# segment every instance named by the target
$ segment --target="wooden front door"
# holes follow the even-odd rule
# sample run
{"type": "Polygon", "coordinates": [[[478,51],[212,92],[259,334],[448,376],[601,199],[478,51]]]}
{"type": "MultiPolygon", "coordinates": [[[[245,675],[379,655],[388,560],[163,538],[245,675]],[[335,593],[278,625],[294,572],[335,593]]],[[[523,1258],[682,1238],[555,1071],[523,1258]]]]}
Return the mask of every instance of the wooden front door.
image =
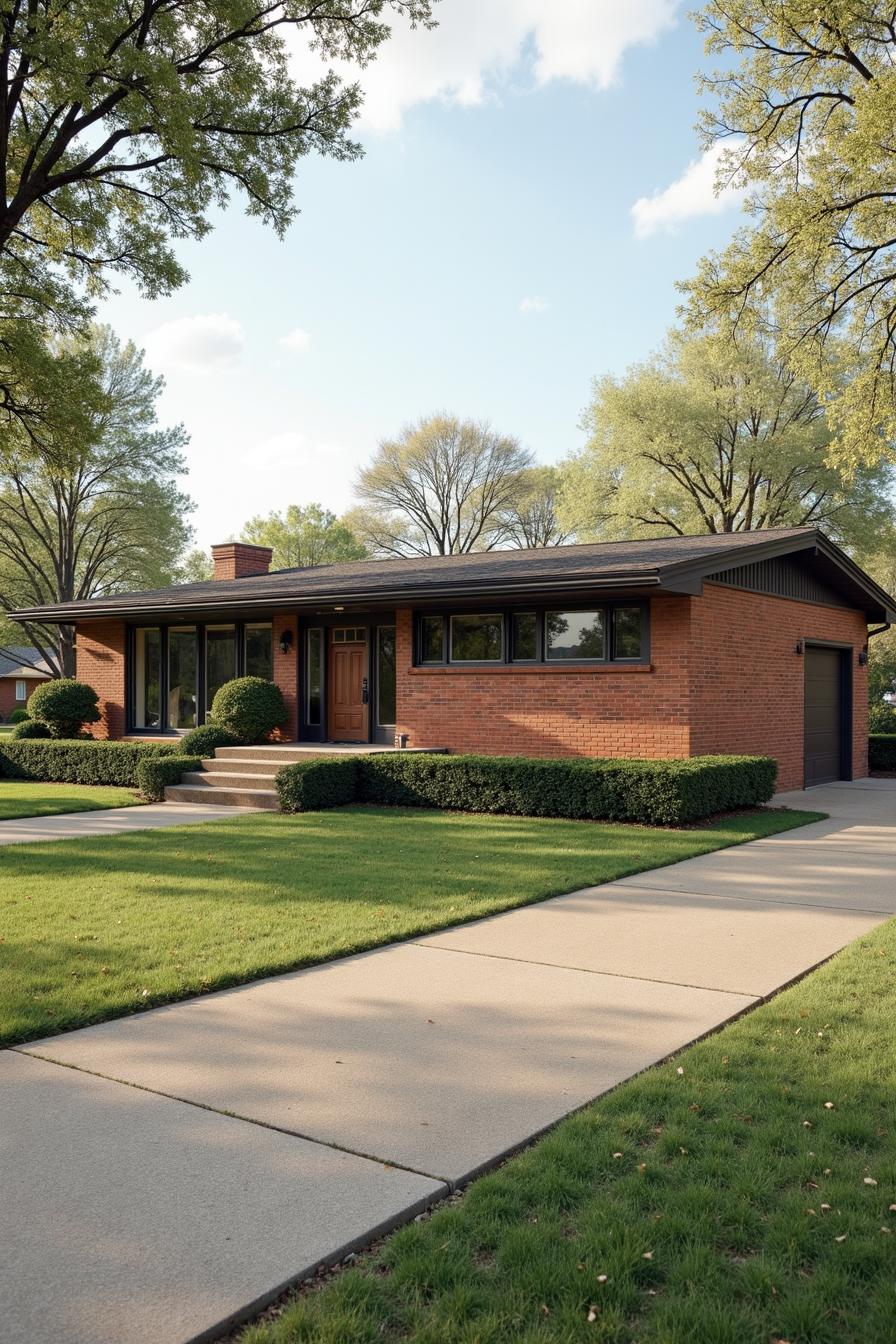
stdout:
{"type": "Polygon", "coordinates": [[[364,631],[334,629],[331,633],[329,660],[329,720],[328,735],[331,740],[365,742],[369,739],[368,645],[358,638],[364,631]]]}

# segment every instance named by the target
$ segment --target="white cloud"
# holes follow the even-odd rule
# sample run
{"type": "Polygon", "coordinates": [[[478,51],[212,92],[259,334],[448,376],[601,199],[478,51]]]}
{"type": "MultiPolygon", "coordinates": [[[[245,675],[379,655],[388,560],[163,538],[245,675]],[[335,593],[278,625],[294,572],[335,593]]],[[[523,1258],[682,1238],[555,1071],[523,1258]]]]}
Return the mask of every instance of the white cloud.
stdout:
{"type": "Polygon", "coordinates": [[[315,466],[343,452],[342,445],[322,442],[311,443],[305,434],[297,431],[286,431],[271,436],[254,445],[244,456],[244,463],[251,466],[257,473],[276,469],[280,471],[301,466],[304,470],[313,470],[315,466]]]}
{"type": "Polygon", "coordinates": [[[193,372],[205,372],[232,367],[241,359],[245,342],[245,334],[240,322],[225,313],[216,313],[172,320],[148,332],[144,342],[150,367],[177,369],[193,372]]]}
{"type": "Polygon", "coordinates": [[[549,306],[548,302],[545,298],[536,295],[528,296],[522,298],[519,305],[519,312],[524,315],[541,313],[547,310],[549,306]]]}
{"type": "MultiPolygon", "coordinates": [[[[404,19],[392,18],[392,34],[366,71],[339,71],[360,80],[366,96],[359,124],[380,134],[398,129],[405,111],[416,104],[437,99],[465,106],[480,104],[512,76],[526,72],[539,86],[554,80],[567,80],[605,88],[615,81],[626,48],[653,40],[673,23],[678,0],[550,0],[453,0],[437,7],[438,28],[412,30],[404,19]]],[[[297,77],[307,80],[322,68],[314,54],[294,45],[293,68],[297,77]]]]}
{"type": "Polygon", "coordinates": [[[300,353],[308,350],[311,343],[310,333],[299,327],[295,327],[280,338],[279,344],[282,349],[296,353],[300,353]]]}
{"type": "Polygon", "coordinates": [[[726,148],[732,148],[734,142],[729,141],[726,147],[718,143],[707,149],[699,159],[691,161],[681,176],[667,187],[656,191],[652,196],[639,198],[631,208],[635,234],[638,238],[646,238],[658,232],[673,232],[683,221],[702,216],[719,214],[735,205],[739,205],[745,197],[745,188],[741,186],[725,186],[717,193],[716,182],[721,157],[726,148]]]}

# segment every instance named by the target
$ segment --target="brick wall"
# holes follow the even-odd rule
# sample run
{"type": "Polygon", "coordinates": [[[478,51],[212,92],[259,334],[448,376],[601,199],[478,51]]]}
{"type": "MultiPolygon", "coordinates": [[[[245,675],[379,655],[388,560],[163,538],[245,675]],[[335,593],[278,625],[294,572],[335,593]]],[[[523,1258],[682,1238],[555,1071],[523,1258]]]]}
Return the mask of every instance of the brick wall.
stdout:
{"type": "Polygon", "coordinates": [[[692,640],[693,754],[729,752],[772,755],[778,759],[780,788],[801,788],[803,784],[805,658],[794,653],[797,640],[822,640],[853,646],[853,774],[858,778],[867,775],[867,668],[858,666],[858,654],[867,641],[867,624],[861,612],[757,594],[706,583],[702,598],[694,598],[691,622],[692,640]]]}
{"type": "Polygon", "coordinates": [[[622,665],[511,667],[492,669],[412,668],[412,611],[403,608],[396,612],[397,662],[397,731],[409,734],[410,746],[444,746],[456,751],[543,756],[615,756],[680,757],[690,755],[688,652],[689,648],[690,598],[681,597],[652,602],[651,668],[622,665]]]}
{"type": "Polygon", "coordinates": [[[76,630],[76,677],[94,688],[99,696],[99,706],[102,716],[101,721],[86,728],[96,738],[119,738],[125,734],[125,642],[126,634],[124,622],[79,623],[76,630]]]}
{"type": "Polygon", "coordinates": [[[295,615],[282,615],[273,617],[273,680],[280,687],[288,713],[287,723],[275,735],[275,740],[292,741],[298,737],[298,688],[297,665],[300,654],[300,647],[297,635],[297,621],[295,615]],[[285,632],[290,632],[292,637],[291,647],[288,653],[281,653],[279,646],[281,638],[285,632]]]}
{"type": "Polygon", "coordinates": [[[42,683],[42,679],[25,679],[27,697],[25,702],[16,699],[16,678],[12,677],[0,678],[0,722],[8,722],[9,715],[17,708],[25,708],[34,689],[42,683]]]}

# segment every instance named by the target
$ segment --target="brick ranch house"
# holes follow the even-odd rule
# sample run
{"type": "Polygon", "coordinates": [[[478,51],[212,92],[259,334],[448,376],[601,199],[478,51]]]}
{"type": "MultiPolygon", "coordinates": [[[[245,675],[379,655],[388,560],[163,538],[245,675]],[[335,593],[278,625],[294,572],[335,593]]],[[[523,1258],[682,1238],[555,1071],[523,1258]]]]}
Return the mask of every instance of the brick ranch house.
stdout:
{"type": "Polygon", "coordinates": [[[681,537],[439,557],[365,561],[269,573],[270,550],[238,542],[213,547],[214,580],[17,613],[76,626],[77,675],[98,690],[103,715],[94,736],[147,738],[183,732],[205,720],[217,687],[238,674],[271,677],[282,689],[289,716],[279,736],[287,741],[391,743],[402,733],[410,746],[438,746],[452,751],[557,756],[685,757],[706,753],[763,753],[778,758],[783,788],[867,774],[867,627],[896,621],[895,602],[823,534],[809,527],[742,534],[681,537]]]}
{"type": "Polygon", "coordinates": [[[11,646],[0,651],[0,722],[6,722],[14,709],[25,708],[35,687],[51,677],[49,668],[40,655],[37,649],[29,646],[11,646]]]}

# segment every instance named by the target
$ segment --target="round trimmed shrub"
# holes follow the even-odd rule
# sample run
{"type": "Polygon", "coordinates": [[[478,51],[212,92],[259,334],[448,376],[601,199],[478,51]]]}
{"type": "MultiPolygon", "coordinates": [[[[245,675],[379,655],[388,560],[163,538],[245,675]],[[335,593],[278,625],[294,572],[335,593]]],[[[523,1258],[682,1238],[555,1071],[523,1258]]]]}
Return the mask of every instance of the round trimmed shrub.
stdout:
{"type": "Polygon", "coordinates": [[[227,727],[213,723],[207,723],[188,732],[182,737],[178,746],[178,753],[203,758],[212,757],[218,747],[236,746],[241,744],[241,739],[227,727]]]}
{"type": "Polygon", "coordinates": [[[78,738],[85,724],[99,721],[98,696],[92,687],[74,679],[63,678],[44,682],[35,689],[29,702],[29,711],[31,718],[46,724],[54,738],[69,739],[78,738]]]}
{"type": "Polygon", "coordinates": [[[9,717],[9,723],[16,724],[27,721],[30,717],[28,710],[23,707],[14,708],[9,717]]]}
{"type": "Polygon", "coordinates": [[[211,718],[215,725],[225,727],[235,734],[242,744],[262,743],[288,716],[280,689],[273,683],[262,678],[246,676],[226,682],[215,694],[211,709],[211,718]]]}
{"type": "Polygon", "coordinates": [[[27,719],[19,722],[9,735],[10,740],[35,739],[50,739],[53,735],[48,726],[39,720],[27,719]]]}

